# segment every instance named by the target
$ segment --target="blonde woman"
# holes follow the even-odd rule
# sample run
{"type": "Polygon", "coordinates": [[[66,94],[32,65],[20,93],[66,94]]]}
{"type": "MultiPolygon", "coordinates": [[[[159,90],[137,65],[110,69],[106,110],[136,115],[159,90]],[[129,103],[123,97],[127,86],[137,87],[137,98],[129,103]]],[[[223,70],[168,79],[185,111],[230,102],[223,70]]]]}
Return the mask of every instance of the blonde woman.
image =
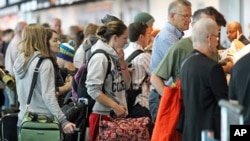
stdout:
{"type": "MultiPolygon", "coordinates": [[[[16,87],[18,96],[18,100],[20,104],[20,111],[18,115],[18,120],[17,127],[19,128],[22,120],[26,111],[26,106],[30,88],[33,76],[34,70],[40,57],[50,58],[50,50],[46,43],[46,29],[38,24],[28,24],[24,29],[22,36],[22,40],[19,47],[19,54],[14,64],[14,75],[16,79],[16,87]]],[[[38,112],[42,114],[46,114],[48,116],[54,116],[58,119],[61,124],[64,133],[68,134],[74,132],[75,125],[66,120],[66,118],[59,106],[56,98],[55,85],[55,80],[54,67],[52,61],[49,59],[44,59],[39,69],[39,72],[36,84],[31,101],[29,108],[29,112],[38,112]]]]}

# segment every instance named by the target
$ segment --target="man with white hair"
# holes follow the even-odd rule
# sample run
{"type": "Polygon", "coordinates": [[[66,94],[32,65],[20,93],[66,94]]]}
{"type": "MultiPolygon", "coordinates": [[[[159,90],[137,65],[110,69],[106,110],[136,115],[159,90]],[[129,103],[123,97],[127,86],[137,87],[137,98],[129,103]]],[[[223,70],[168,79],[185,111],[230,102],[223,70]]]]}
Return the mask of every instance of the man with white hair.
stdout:
{"type": "MultiPolygon", "coordinates": [[[[152,55],[150,65],[150,72],[153,73],[153,72],[157,67],[164,56],[169,50],[172,45],[176,42],[181,39],[183,35],[183,31],[187,30],[189,29],[189,25],[191,21],[192,11],[191,9],[192,5],[189,1],[185,0],[186,1],[180,0],[173,0],[175,1],[171,2],[168,8],[168,21],[166,24],[157,35],[154,40],[152,50],[152,55]]],[[[157,92],[155,87],[152,87],[154,88],[150,91],[149,98],[149,106],[150,112],[152,116],[153,122],[156,118],[156,117],[158,110],[160,100],[160,96],[163,94],[157,92]]],[[[172,81],[172,78],[171,78],[165,82],[167,85],[171,85],[172,81]]]]}
{"type": "Polygon", "coordinates": [[[203,130],[207,130],[211,136],[214,132],[215,139],[220,139],[220,108],[217,102],[222,99],[228,99],[228,88],[226,78],[223,70],[221,65],[209,58],[213,53],[217,51],[218,40],[219,30],[217,25],[215,21],[207,18],[203,18],[196,22],[192,30],[192,38],[194,51],[184,60],[182,65],[180,79],[181,77],[181,88],[183,99],[184,117],[183,140],[188,141],[201,141],[201,133],[203,130]]]}

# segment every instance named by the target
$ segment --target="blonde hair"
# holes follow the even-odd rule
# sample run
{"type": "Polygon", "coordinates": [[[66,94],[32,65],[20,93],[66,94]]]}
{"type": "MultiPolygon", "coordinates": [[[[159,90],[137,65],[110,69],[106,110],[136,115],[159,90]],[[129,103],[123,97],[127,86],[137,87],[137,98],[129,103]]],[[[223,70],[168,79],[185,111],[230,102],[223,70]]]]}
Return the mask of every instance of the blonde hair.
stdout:
{"type": "Polygon", "coordinates": [[[20,53],[23,53],[25,58],[25,64],[28,62],[33,55],[35,51],[40,51],[42,57],[49,57],[49,48],[46,44],[46,30],[42,25],[36,24],[28,24],[24,29],[22,35],[22,39],[19,45],[19,49],[20,53]]]}

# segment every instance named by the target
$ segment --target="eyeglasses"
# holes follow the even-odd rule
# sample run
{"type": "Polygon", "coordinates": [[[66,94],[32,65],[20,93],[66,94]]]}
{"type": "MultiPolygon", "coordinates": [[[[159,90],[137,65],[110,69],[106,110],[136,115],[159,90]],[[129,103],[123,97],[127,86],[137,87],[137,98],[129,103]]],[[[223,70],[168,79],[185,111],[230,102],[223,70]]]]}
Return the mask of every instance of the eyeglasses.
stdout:
{"type": "Polygon", "coordinates": [[[179,15],[186,19],[190,19],[192,16],[193,15],[186,14],[174,13],[175,14],[179,15]]]}
{"type": "Polygon", "coordinates": [[[219,40],[219,36],[214,34],[212,34],[210,35],[216,37],[217,40],[219,40]]]}

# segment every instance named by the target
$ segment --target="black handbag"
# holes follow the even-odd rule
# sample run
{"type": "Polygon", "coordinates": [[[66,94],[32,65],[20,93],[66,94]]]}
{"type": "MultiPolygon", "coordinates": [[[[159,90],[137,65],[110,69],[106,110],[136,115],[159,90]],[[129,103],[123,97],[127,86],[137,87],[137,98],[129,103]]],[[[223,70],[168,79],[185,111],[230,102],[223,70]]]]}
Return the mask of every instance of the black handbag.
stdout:
{"type": "Polygon", "coordinates": [[[69,120],[71,122],[75,122],[73,123],[77,122],[78,117],[81,116],[81,112],[85,112],[83,111],[88,110],[84,108],[86,107],[84,103],[74,99],[73,97],[69,97],[65,102],[63,106],[61,108],[62,111],[65,115],[68,121],[69,120]]]}
{"type": "Polygon", "coordinates": [[[83,140],[85,137],[85,132],[88,125],[88,119],[87,121],[88,111],[88,107],[86,99],[82,99],[80,98],[77,100],[76,100],[72,97],[68,97],[64,104],[61,108],[62,111],[65,115],[68,121],[75,123],[76,127],[80,130],[71,135],[67,134],[64,135],[64,141],[75,141],[79,139],[79,140],[83,140]]]}

